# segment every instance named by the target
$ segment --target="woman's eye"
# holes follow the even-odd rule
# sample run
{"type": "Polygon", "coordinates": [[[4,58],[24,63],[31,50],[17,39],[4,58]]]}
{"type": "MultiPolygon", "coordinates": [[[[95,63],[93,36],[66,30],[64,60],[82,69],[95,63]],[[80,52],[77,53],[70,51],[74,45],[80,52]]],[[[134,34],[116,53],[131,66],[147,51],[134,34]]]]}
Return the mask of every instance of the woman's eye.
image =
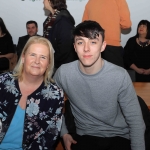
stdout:
{"type": "Polygon", "coordinates": [[[45,56],[41,56],[42,59],[46,59],[46,57],[45,56]]]}
{"type": "Polygon", "coordinates": [[[30,56],[35,56],[35,54],[33,53],[31,53],[30,56]]]}

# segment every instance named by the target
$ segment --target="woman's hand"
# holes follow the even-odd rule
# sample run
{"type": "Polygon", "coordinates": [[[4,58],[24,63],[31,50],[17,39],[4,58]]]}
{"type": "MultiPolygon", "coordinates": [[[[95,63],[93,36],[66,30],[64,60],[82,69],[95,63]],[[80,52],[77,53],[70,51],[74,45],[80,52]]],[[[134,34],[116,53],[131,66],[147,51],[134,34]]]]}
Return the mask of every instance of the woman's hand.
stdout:
{"type": "Polygon", "coordinates": [[[63,135],[63,139],[65,146],[66,150],[71,150],[71,144],[76,144],[77,143],[72,137],[70,134],[65,134],[63,135]]]}
{"type": "Polygon", "coordinates": [[[145,69],[143,74],[146,75],[150,75],[150,69],[145,69]]]}
{"type": "Polygon", "coordinates": [[[138,73],[139,74],[144,74],[145,69],[141,68],[139,68],[134,64],[133,64],[129,67],[138,73]]]}
{"type": "Polygon", "coordinates": [[[141,68],[137,68],[135,71],[139,74],[144,74],[145,69],[141,68]]]}

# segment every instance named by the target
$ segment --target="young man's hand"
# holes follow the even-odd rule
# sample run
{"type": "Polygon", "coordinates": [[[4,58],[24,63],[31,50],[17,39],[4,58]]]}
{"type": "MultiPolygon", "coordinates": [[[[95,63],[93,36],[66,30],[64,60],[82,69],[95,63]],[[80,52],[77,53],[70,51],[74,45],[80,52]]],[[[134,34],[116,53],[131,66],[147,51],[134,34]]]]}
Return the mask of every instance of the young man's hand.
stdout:
{"type": "Polygon", "coordinates": [[[72,137],[70,134],[65,134],[63,135],[63,139],[65,146],[66,150],[71,150],[71,144],[76,144],[77,143],[72,137]]]}

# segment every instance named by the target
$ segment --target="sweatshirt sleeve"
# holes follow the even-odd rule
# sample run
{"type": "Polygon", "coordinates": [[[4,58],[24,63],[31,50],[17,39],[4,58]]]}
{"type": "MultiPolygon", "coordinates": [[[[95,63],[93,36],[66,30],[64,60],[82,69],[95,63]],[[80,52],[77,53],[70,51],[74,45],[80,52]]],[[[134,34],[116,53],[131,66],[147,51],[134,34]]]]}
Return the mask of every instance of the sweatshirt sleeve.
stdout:
{"type": "Polygon", "coordinates": [[[65,123],[65,119],[64,114],[62,120],[62,125],[60,134],[61,138],[63,135],[68,133],[68,131],[65,123]]]}
{"type": "Polygon", "coordinates": [[[130,17],[130,13],[126,0],[116,0],[118,7],[120,18],[120,25],[122,29],[125,29],[130,28],[132,23],[131,22],[130,17]]]}
{"type": "Polygon", "coordinates": [[[131,149],[134,150],[145,150],[145,142],[144,138],[145,128],[145,124],[143,119],[141,110],[137,96],[130,78],[127,72],[125,70],[125,74],[124,79],[120,88],[119,93],[119,99],[118,101],[124,116],[127,123],[129,127],[129,134],[131,142],[131,149]]]}

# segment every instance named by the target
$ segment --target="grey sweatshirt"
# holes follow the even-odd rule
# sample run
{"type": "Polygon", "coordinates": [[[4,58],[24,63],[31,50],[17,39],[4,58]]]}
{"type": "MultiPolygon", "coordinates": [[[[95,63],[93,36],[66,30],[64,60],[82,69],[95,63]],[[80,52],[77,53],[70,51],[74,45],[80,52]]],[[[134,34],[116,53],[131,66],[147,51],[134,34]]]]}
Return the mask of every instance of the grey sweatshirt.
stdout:
{"type": "MultiPolygon", "coordinates": [[[[145,150],[145,144],[144,140],[145,126],[142,115],[140,106],[133,85],[129,76],[125,69],[110,63],[104,60],[104,64],[100,71],[93,75],[89,75],[85,74],[80,71],[78,61],[75,61],[71,63],[65,64],[60,67],[55,74],[54,79],[58,86],[64,90],[67,95],[71,105],[72,112],[74,116],[75,120],[77,134],[82,135],[89,135],[101,137],[113,137],[118,136],[126,138],[131,140],[131,146],[132,150],[145,150]]],[[[65,125],[65,121],[63,118],[63,123],[61,133],[61,135],[68,133],[67,129],[65,125]]]]}

